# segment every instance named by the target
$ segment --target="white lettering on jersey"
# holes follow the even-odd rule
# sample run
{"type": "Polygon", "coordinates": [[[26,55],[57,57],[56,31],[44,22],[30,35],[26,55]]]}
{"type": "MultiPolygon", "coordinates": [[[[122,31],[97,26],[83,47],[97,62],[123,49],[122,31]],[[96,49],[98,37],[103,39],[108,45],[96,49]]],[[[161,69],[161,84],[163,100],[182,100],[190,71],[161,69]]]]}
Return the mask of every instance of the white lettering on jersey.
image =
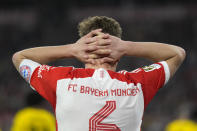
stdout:
{"type": "Polygon", "coordinates": [[[42,73],[41,75],[42,71],[47,70],[45,71],[49,71],[50,67],[51,66],[45,65],[44,65],[40,66],[40,68],[38,70],[38,76],[36,77],[41,78],[42,78],[42,73]]]}
{"type": "Polygon", "coordinates": [[[67,88],[68,92],[80,93],[82,94],[91,95],[99,97],[108,96],[134,96],[138,93],[139,93],[141,88],[141,84],[139,83],[137,83],[137,85],[132,84],[132,86],[128,88],[121,88],[101,90],[102,89],[93,88],[89,86],[85,85],[73,84],[69,84],[67,88]]]}

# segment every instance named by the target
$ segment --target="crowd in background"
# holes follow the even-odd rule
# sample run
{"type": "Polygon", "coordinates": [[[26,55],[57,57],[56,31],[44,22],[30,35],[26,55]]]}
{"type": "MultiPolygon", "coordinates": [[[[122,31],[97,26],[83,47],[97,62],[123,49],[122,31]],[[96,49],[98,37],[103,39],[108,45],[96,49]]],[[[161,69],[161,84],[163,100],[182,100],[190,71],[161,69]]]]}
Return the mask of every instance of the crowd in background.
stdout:
{"type": "MultiPolygon", "coordinates": [[[[197,77],[197,3],[193,0],[186,2],[182,0],[177,3],[173,0],[170,2],[167,0],[164,2],[153,0],[149,3],[144,0],[135,0],[131,1],[127,0],[110,0],[107,2],[103,0],[98,1],[84,0],[65,1],[61,0],[57,1],[35,1],[31,0],[27,1],[23,0],[13,0],[15,1],[8,0],[8,3],[4,2],[0,3],[0,60],[1,58],[0,70],[0,130],[5,131],[9,131],[12,125],[14,116],[17,111],[26,107],[25,100],[28,93],[33,91],[26,82],[22,79],[14,68],[11,61],[13,53],[19,50],[36,46],[59,45],[73,43],[78,40],[77,23],[88,16],[103,15],[114,18],[119,21],[123,31],[123,35],[122,39],[133,41],[151,41],[174,44],[183,47],[187,53],[187,57],[180,69],[175,76],[165,87],[160,90],[148,107],[144,115],[142,127],[143,131],[164,131],[168,123],[176,119],[188,119],[196,121],[197,117],[197,77]]],[[[146,60],[137,58],[123,57],[118,66],[118,70],[124,69],[130,71],[134,69],[152,63],[146,60]]],[[[83,64],[76,60],[70,59],[68,60],[63,60],[52,63],[49,65],[83,67],[83,64]]],[[[48,103],[44,102],[42,106],[47,110],[52,111],[48,103]]]]}

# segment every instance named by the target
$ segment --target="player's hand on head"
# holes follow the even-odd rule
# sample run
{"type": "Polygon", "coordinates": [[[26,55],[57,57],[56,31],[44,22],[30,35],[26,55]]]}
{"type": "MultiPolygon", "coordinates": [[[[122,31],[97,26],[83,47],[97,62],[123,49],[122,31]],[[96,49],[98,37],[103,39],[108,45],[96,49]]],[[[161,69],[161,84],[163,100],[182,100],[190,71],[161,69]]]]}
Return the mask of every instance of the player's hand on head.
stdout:
{"type": "Polygon", "coordinates": [[[97,29],[92,31],[78,40],[74,45],[75,51],[74,56],[81,61],[85,63],[90,63],[95,64],[97,59],[99,59],[97,62],[102,63],[108,62],[109,63],[114,63],[118,61],[124,54],[124,51],[121,44],[122,44],[122,40],[120,38],[107,34],[100,32],[102,31],[101,29],[97,29]]]}
{"type": "Polygon", "coordinates": [[[121,57],[125,54],[124,49],[125,51],[123,44],[123,42],[120,38],[110,35],[109,38],[111,41],[109,45],[107,45],[107,49],[110,50],[111,50],[111,52],[109,56],[107,57],[109,58],[104,58],[103,57],[102,62],[108,62],[106,61],[111,62],[112,62],[113,59],[113,62],[115,62],[119,61],[121,57]],[[109,59],[110,57],[111,59],[109,59]]]}
{"type": "MultiPolygon", "coordinates": [[[[118,61],[119,61],[119,60],[124,54],[124,50],[123,41],[119,38],[111,35],[107,35],[109,36],[105,39],[101,38],[96,40],[97,44],[97,48],[96,50],[91,52],[93,54],[89,55],[94,59],[98,59],[99,57],[99,62],[102,63],[112,63],[112,64],[118,61]]],[[[100,34],[102,35],[101,32],[100,34]]]]}
{"type": "MultiPolygon", "coordinates": [[[[99,39],[101,39],[103,38],[107,36],[103,35],[102,38],[100,37],[102,36],[98,37],[93,37],[101,31],[101,29],[97,29],[92,31],[86,35],[82,37],[74,44],[73,45],[73,53],[74,57],[81,61],[81,62],[86,63],[93,63],[91,64],[95,63],[94,59],[100,57],[95,55],[97,54],[91,55],[90,56],[91,52],[92,52],[97,50],[98,48],[98,44],[97,44],[99,39]]],[[[105,51],[104,53],[106,54],[105,51]]]]}
{"type": "Polygon", "coordinates": [[[89,54],[90,58],[95,59],[97,59],[105,56],[109,56],[111,52],[111,49],[108,49],[108,47],[111,43],[111,40],[109,39],[109,35],[105,34],[102,33],[101,35],[103,36],[98,35],[100,36],[97,36],[93,37],[97,40],[95,42],[88,44],[91,45],[96,45],[96,47],[97,49],[93,51],[93,50],[89,52],[89,54]]]}
{"type": "Polygon", "coordinates": [[[96,29],[94,30],[93,30],[84,36],[84,38],[89,38],[99,35],[99,34],[103,32],[100,32],[103,30],[101,29],[96,29]]]}
{"type": "Polygon", "coordinates": [[[97,32],[95,36],[93,36],[93,40],[97,40],[91,43],[86,43],[89,45],[96,45],[97,47],[98,48],[94,51],[90,51],[88,56],[90,57],[88,58],[95,59],[102,58],[106,56],[109,56],[111,52],[110,48],[109,50],[107,46],[111,44],[111,39],[110,41],[109,36],[111,35],[107,34],[101,32],[97,32]]]}

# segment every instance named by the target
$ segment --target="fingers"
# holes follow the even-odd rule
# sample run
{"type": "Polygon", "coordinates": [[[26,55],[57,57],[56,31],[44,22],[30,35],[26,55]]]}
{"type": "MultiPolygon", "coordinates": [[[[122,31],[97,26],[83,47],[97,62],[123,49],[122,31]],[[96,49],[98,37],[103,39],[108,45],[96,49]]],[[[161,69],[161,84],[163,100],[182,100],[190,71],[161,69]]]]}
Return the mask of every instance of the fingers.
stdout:
{"type": "Polygon", "coordinates": [[[91,52],[97,50],[99,48],[95,45],[88,45],[85,50],[87,52],[91,52]]]}
{"type": "Polygon", "coordinates": [[[111,53],[109,49],[106,49],[109,47],[107,46],[111,44],[111,40],[107,39],[101,39],[101,40],[93,42],[92,43],[87,45],[85,51],[91,52],[97,50],[95,53],[96,54],[105,54],[106,51],[106,53],[110,52],[111,53]]]}
{"type": "Polygon", "coordinates": [[[111,50],[107,50],[109,49],[105,50],[100,50],[94,51],[90,53],[86,56],[89,56],[87,57],[93,59],[97,59],[102,57],[109,56],[111,52],[111,50]]]}
{"type": "Polygon", "coordinates": [[[109,34],[104,34],[106,33],[99,32],[99,34],[98,32],[96,36],[93,37],[99,38],[106,39],[110,37],[109,34]]]}
{"type": "Polygon", "coordinates": [[[83,37],[88,38],[94,37],[92,38],[96,37],[94,36],[101,38],[106,39],[110,37],[110,35],[108,34],[103,33],[102,30],[103,29],[98,29],[94,30],[90,32],[86,35],[83,37]]]}
{"type": "Polygon", "coordinates": [[[84,39],[84,43],[87,44],[94,44],[92,43],[99,45],[109,45],[111,41],[112,40],[107,38],[109,38],[109,35],[105,34],[100,35],[102,36],[97,36],[90,38],[88,38],[84,39]]]}
{"type": "Polygon", "coordinates": [[[108,49],[109,47],[110,44],[111,46],[111,40],[109,39],[101,39],[101,40],[93,42],[87,45],[92,46],[97,46],[97,49],[108,49]]]}
{"type": "Polygon", "coordinates": [[[103,46],[110,45],[111,44],[111,40],[109,39],[102,39],[98,40],[96,44],[98,45],[96,46],[103,46]]]}
{"type": "Polygon", "coordinates": [[[98,40],[95,38],[87,38],[84,40],[84,44],[91,44],[96,42],[98,40]]]}
{"type": "Polygon", "coordinates": [[[105,45],[109,45],[111,41],[109,38],[111,37],[109,36],[111,35],[100,32],[103,30],[101,29],[96,29],[98,30],[94,30],[89,33],[85,36],[84,37],[82,40],[82,43],[87,44],[91,44],[102,45],[100,46],[105,45]]]}
{"type": "Polygon", "coordinates": [[[97,30],[93,30],[90,32],[84,37],[89,38],[91,37],[99,34],[102,30],[103,29],[95,29],[97,30]]]}
{"type": "Polygon", "coordinates": [[[113,52],[109,49],[100,49],[96,50],[92,52],[91,53],[91,54],[102,55],[110,55],[111,52],[113,52]]]}
{"type": "Polygon", "coordinates": [[[89,54],[88,57],[90,59],[97,59],[101,57],[95,54],[89,54]]]}

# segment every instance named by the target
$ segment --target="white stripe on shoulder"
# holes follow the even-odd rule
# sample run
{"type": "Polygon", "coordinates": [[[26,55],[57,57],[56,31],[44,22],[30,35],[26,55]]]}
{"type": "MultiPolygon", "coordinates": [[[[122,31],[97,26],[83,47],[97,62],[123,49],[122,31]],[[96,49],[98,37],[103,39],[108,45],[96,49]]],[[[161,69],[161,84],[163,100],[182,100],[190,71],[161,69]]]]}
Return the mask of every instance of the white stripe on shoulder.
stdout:
{"type": "Polygon", "coordinates": [[[158,63],[161,63],[163,65],[165,73],[165,84],[164,85],[169,81],[170,77],[170,72],[169,67],[166,61],[163,61],[158,63]]]}
{"type": "Polygon", "coordinates": [[[24,59],[20,64],[19,69],[19,71],[22,77],[29,83],[30,83],[31,77],[34,71],[37,67],[41,65],[41,64],[38,63],[28,59],[24,59]]]}

